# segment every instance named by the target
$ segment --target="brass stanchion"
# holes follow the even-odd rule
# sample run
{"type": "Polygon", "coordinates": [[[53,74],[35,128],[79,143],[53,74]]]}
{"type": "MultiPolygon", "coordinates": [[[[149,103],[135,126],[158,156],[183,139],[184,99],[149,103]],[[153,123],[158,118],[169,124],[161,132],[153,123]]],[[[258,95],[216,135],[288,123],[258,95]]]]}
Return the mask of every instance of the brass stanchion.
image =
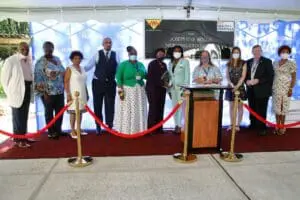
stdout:
{"type": "Polygon", "coordinates": [[[189,154],[188,151],[188,135],[189,117],[189,105],[190,95],[190,91],[185,91],[184,95],[185,95],[186,102],[185,113],[185,118],[184,137],[184,144],[183,153],[177,153],[173,155],[174,160],[178,162],[185,163],[191,163],[196,161],[197,160],[197,156],[193,154],[189,154]]]}
{"type": "Polygon", "coordinates": [[[237,110],[239,102],[239,97],[240,93],[238,90],[234,92],[235,96],[234,101],[234,107],[233,114],[232,125],[231,136],[231,140],[230,151],[228,152],[221,152],[220,157],[223,160],[229,162],[237,162],[242,161],[243,157],[243,155],[242,154],[234,153],[235,140],[236,128],[236,124],[237,110]]]}
{"type": "Polygon", "coordinates": [[[79,100],[79,92],[75,92],[75,105],[76,123],[77,141],[77,147],[78,155],[77,157],[69,158],[68,161],[69,165],[73,167],[84,167],[89,165],[92,164],[93,158],[89,156],[82,156],[82,152],[81,137],[80,117],[79,100]]]}

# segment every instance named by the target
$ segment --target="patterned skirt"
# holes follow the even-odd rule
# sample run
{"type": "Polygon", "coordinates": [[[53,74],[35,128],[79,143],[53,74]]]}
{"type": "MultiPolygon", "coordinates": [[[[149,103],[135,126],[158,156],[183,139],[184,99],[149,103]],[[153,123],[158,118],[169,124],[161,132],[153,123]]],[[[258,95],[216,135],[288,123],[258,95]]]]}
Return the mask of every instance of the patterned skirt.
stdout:
{"type": "Polygon", "coordinates": [[[121,132],[126,134],[130,134],[146,130],[147,126],[147,99],[145,90],[143,86],[137,85],[133,87],[124,86],[124,90],[125,98],[121,102],[120,98],[117,98],[116,107],[116,112],[114,121],[114,125],[115,129],[121,132]]]}
{"type": "Polygon", "coordinates": [[[291,98],[287,96],[288,90],[284,91],[283,89],[284,92],[273,89],[272,102],[272,108],[275,114],[278,115],[287,115],[289,110],[291,98]]]}

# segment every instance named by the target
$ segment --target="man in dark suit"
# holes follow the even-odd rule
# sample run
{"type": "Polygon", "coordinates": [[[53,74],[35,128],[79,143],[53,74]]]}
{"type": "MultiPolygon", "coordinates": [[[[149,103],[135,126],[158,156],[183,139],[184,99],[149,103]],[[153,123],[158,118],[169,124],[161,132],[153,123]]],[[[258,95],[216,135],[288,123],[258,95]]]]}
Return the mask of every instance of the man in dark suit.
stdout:
{"type": "MultiPolygon", "coordinates": [[[[272,62],[271,60],[262,56],[262,50],[260,45],[256,45],[252,47],[253,58],[247,61],[247,75],[245,81],[246,81],[249,106],[257,113],[266,120],[267,114],[267,110],[269,97],[272,95],[272,88],[274,73],[272,62]]],[[[259,135],[266,135],[266,125],[258,120],[252,115],[250,113],[250,128],[260,130],[259,135]]]]}
{"type": "MultiPolygon", "coordinates": [[[[94,111],[97,117],[103,120],[102,110],[103,104],[103,99],[105,106],[105,121],[107,125],[111,128],[113,127],[114,111],[115,106],[116,84],[115,78],[118,61],[117,57],[116,52],[111,50],[112,46],[112,42],[110,38],[104,38],[103,43],[103,49],[99,50],[89,62],[85,69],[87,71],[95,66],[94,76],[92,82],[92,91],[93,95],[94,111]]],[[[101,132],[101,128],[96,122],[96,129],[98,136],[101,132]]]]}

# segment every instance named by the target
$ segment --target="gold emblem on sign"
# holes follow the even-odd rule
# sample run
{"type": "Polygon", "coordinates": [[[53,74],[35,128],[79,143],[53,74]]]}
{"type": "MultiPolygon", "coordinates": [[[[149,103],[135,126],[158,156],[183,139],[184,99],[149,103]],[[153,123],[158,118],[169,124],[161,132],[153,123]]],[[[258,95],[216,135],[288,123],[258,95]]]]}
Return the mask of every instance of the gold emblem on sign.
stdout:
{"type": "Polygon", "coordinates": [[[146,21],[149,26],[154,30],[160,25],[161,21],[160,19],[147,19],[146,21]]]}

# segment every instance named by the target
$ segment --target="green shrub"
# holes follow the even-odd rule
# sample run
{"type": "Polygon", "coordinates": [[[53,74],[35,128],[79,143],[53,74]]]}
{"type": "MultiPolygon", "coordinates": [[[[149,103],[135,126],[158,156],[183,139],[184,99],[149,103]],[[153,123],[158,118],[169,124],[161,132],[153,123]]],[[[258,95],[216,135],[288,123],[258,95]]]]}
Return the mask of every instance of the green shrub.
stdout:
{"type": "MultiPolygon", "coordinates": [[[[3,88],[0,82],[0,98],[5,97],[4,89],[3,88]]],[[[1,72],[3,61],[1,64],[1,60],[0,63],[0,78],[1,76],[1,72]]]]}

